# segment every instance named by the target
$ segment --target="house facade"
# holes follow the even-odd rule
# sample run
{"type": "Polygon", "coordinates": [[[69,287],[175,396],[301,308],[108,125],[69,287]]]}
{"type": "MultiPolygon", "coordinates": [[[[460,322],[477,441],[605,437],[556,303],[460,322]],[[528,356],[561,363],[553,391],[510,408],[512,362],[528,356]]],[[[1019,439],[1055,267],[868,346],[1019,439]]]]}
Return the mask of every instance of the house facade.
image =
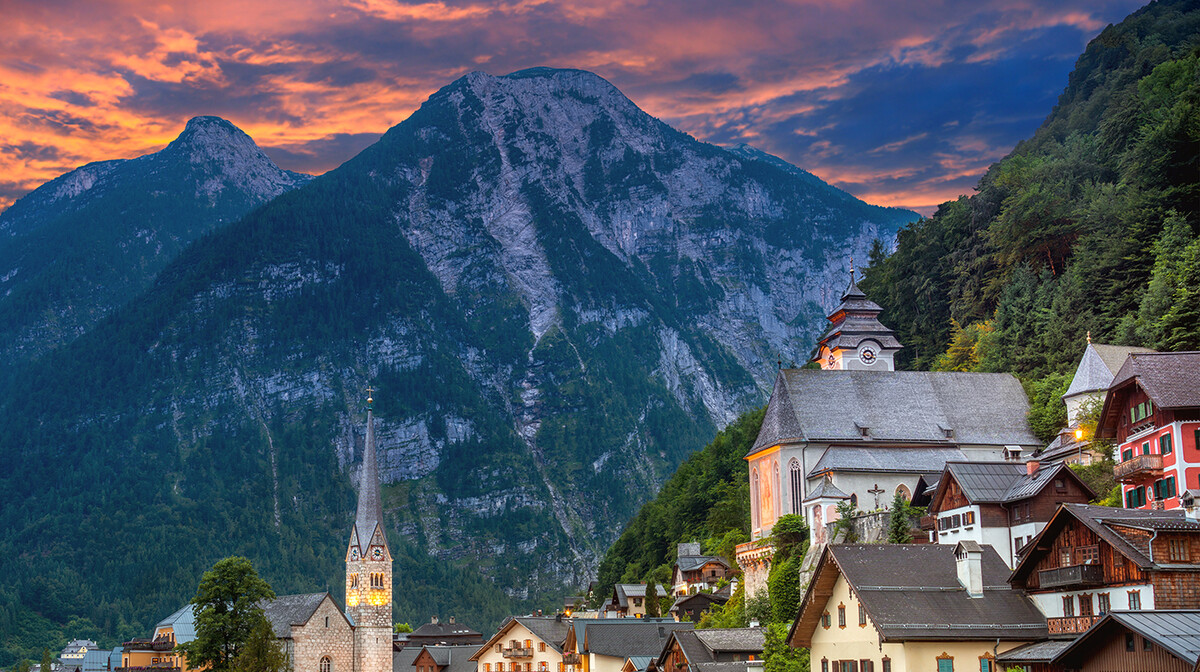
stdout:
{"type": "MultiPolygon", "coordinates": [[[[646,616],[646,606],[647,584],[614,584],[612,597],[605,606],[606,616],[614,618],[641,618],[646,616]]],[[[665,612],[669,606],[670,596],[660,584],[655,587],[661,611],[665,612]]]]}
{"type": "Polygon", "coordinates": [[[995,550],[966,540],[955,545],[836,544],[825,547],[787,639],[792,647],[809,647],[811,669],[815,672],[993,671],[997,653],[1046,637],[1045,620],[1029,599],[1003,582],[1009,571],[995,550]]]}
{"type": "Polygon", "coordinates": [[[720,582],[727,580],[732,573],[729,563],[722,557],[704,555],[700,554],[700,543],[678,543],[677,558],[672,568],[672,594],[676,596],[692,594],[702,590],[715,590],[720,582]]]}
{"type": "Polygon", "coordinates": [[[762,628],[749,628],[739,628],[691,630],[682,630],[674,632],[655,660],[653,667],[657,672],[729,672],[745,671],[747,662],[761,661],[766,638],[762,628]]]}
{"type": "Polygon", "coordinates": [[[946,464],[928,510],[934,520],[934,529],[930,530],[930,541],[947,545],[969,540],[994,548],[1009,567],[1015,567],[1019,550],[1035,537],[1064,502],[1086,504],[1096,494],[1062,462],[1043,465],[1035,461],[1008,462],[951,462],[946,464]]]}
{"type": "Polygon", "coordinates": [[[477,672],[582,672],[582,665],[577,658],[564,659],[564,646],[571,620],[560,617],[530,616],[526,617],[511,617],[502,624],[498,630],[471,658],[477,665],[477,672]]]}
{"type": "Polygon", "coordinates": [[[1043,647],[1021,651],[1013,651],[1000,655],[999,662],[1005,666],[1015,666],[1029,672],[1107,672],[1115,670],[1166,672],[1193,672],[1200,663],[1200,610],[1167,610],[1163,611],[1113,611],[1101,618],[1091,629],[1059,647],[1043,647]]]}
{"type": "Polygon", "coordinates": [[[1117,446],[1115,476],[1121,482],[1124,507],[1132,509],[1174,509],[1180,507],[1180,496],[1184,490],[1200,488],[1200,352],[1131,353],[1115,377],[1107,394],[1097,428],[1097,437],[1113,439],[1117,446]]]}
{"type": "Polygon", "coordinates": [[[571,623],[563,648],[564,654],[579,658],[580,672],[621,672],[632,659],[636,662],[659,655],[673,633],[692,630],[693,624],[664,619],[579,619],[571,623]]]}
{"type": "Polygon", "coordinates": [[[1200,523],[1185,518],[1182,511],[1144,511],[1065,503],[1027,547],[1009,581],[1014,588],[1025,590],[1046,618],[1050,637],[1070,637],[1086,631],[1104,614],[1119,610],[1132,611],[1189,608],[1200,602],[1200,523]]]}

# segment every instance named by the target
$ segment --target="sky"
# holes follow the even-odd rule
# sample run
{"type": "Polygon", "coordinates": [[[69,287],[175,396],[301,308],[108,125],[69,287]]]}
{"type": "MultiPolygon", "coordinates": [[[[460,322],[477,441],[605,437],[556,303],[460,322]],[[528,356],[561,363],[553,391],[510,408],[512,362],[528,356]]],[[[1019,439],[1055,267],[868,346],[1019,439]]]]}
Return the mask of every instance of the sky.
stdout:
{"type": "Polygon", "coordinates": [[[0,209],[39,185],[87,162],[137,156],[158,150],[181,132],[188,118],[209,114],[224,117],[246,131],[283,168],[317,174],[333,169],[410,115],[431,93],[474,69],[498,75],[534,66],[581,68],[603,76],[649,113],[702,140],[723,145],[746,143],[776,155],[873,204],[908,207],[929,215],[940,203],[971,192],[982,173],[1038,127],[1067,83],[1068,75],[1087,42],[1143,4],[1141,0],[949,1],[929,0],[562,0],[464,0],[417,2],[398,0],[86,0],[0,0],[0,209]]]}

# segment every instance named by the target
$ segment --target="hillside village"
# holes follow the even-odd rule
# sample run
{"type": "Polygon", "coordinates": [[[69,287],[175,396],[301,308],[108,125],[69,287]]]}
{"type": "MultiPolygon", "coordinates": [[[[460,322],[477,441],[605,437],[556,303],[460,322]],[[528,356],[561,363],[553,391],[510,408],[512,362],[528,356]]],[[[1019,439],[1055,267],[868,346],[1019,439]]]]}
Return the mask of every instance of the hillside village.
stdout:
{"type": "MultiPolygon", "coordinates": [[[[329,593],[279,596],[260,605],[293,670],[307,672],[746,672],[809,669],[822,672],[1148,670],[1195,670],[1200,659],[1200,352],[1169,353],[1089,342],[1064,401],[1071,425],[1044,447],[1025,421],[1029,405],[1021,385],[1009,374],[893,370],[893,357],[903,345],[878,318],[880,309],[859,289],[853,275],[808,368],[780,370],[757,437],[746,456],[752,539],[736,547],[734,559],[702,553],[700,543],[678,543],[669,583],[591,586],[587,597],[568,598],[557,613],[514,615],[488,636],[451,617],[399,634],[393,624],[392,554],[383,522],[372,400],[368,397],[366,439],[357,510],[346,547],[345,606],[329,593]],[[780,601],[770,570],[785,550],[780,528],[808,530],[795,584],[804,590],[787,610],[785,643],[794,653],[780,653],[769,628],[754,619],[725,628],[733,602],[780,601]],[[1113,493],[1096,492],[1072,467],[1102,460],[1099,439],[1113,442],[1120,507],[1093,504],[1113,493]]],[[[190,603],[164,618],[148,636],[105,651],[87,639],[69,642],[51,668],[64,672],[188,672],[193,669],[176,646],[195,639],[198,625],[190,603]]]]}

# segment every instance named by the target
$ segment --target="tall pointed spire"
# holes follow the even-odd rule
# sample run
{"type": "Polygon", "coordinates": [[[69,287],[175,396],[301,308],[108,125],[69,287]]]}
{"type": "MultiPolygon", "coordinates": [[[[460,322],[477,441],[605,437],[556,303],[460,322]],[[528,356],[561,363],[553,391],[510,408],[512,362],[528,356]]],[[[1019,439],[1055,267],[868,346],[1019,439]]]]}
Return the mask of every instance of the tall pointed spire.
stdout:
{"type": "Polygon", "coordinates": [[[360,548],[365,550],[370,545],[376,526],[380,527],[382,535],[383,521],[373,415],[373,388],[368,387],[367,412],[367,428],[355,524],[360,548]]]}

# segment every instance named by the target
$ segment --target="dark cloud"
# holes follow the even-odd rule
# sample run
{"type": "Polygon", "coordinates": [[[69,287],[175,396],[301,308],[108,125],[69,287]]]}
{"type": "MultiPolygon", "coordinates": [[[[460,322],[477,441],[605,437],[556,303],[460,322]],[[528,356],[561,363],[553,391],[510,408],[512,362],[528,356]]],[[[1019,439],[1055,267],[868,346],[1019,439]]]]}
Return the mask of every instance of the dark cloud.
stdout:
{"type": "Polygon", "coordinates": [[[38,144],[28,141],[18,143],[8,144],[0,144],[0,151],[22,160],[31,161],[55,161],[63,158],[63,154],[58,147],[38,144]]]}
{"type": "Polygon", "coordinates": [[[19,115],[24,125],[48,127],[63,133],[70,133],[79,132],[90,133],[104,130],[109,127],[102,124],[97,124],[90,119],[61,110],[55,110],[32,108],[27,108],[19,115]]]}
{"type": "Polygon", "coordinates": [[[91,107],[95,105],[95,101],[87,95],[79,92],[68,90],[59,90],[49,94],[49,97],[56,99],[78,107],[91,107]]]}
{"type": "Polygon", "coordinates": [[[281,146],[262,146],[263,150],[276,164],[285,169],[312,174],[320,174],[336,167],[375,142],[381,137],[381,133],[360,133],[356,134],[337,134],[311,142],[281,146]]]}
{"type": "Polygon", "coordinates": [[[330,62],[317,65],[308,69],[302,80],[311,83],[323,83],[338,87],[346,87],[377,80],[379,75],[375,70],[352,63],[346,62],[330,62]]]}
{"type": "Polygon", "coordinates": [[[167,82],[151,80],[132,73],[125,73],[125,79],[132,85],[133,93],[125,97],[122,102],[126,108],[142,114],[163,118],[185,120],[198,115],[211,115],[231,119],[259,119],[292,125],[302,125],[305,119],[288,112],[282,101],[282,93],[263,87],[258,88],[242,86],[215,85],[200,85],[184,82],[167,82]]]}

